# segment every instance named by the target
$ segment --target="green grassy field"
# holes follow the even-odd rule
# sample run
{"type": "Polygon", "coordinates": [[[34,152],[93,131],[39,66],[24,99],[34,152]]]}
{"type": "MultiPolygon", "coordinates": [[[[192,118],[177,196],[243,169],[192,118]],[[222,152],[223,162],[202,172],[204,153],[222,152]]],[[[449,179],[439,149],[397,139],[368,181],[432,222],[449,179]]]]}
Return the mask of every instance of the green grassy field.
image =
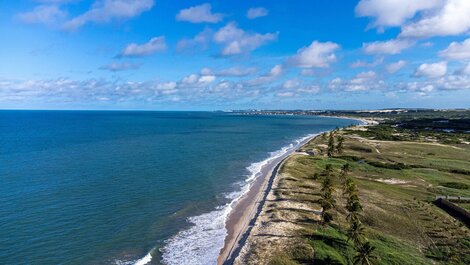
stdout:
{"type": "MultiPolygon", "coordinates": [[[[341,180],[338,176],[342,165],[349,163],[351,171],[348,175],[358,185],[359,195],[364,211],[360,213],[359,219],[365,226],[365,233],[371,245],[375,248],[374,253],[378,258],[374,264],[470,264],[470,230],[464,225],[433,204],[436,195],[466,196],[470,198],[470,146],[466,144],[448,144],[438,141],[388,141],[378,140],[373,129],[367,130],[354,127],[336,132],[336,137],[341,134],[345,137],[344,152],[335,154],[331,157],[326,156],[328,137],[318,137],[303,147],[300,151],[315,152],[315,155],[297,155],[290,158],[281,169],[280,184],[275,193],[279,200],[288,200],[299,202],[312,209],[320,209],[320,193],[321,173],[329,163],[333,168],[334,196],[337,202],[333,212],[333,222],[325,226],[318,221],[318,217],[314,212],[290,210],[296,213],[288,215],[272,204],[272,211],[277,213],[272,220],[283,221],[283,216],[287,216],[302,227],[295,236],[299,244],[287,251],[273,255],[269,264],[352,264],[356,251],[352,242],[347,240],[346,232],[348,225],[346,218],[345,201],[341,191],[341,180]]],[[[469,205],[462,205],[469,210],[469,205]]]]}

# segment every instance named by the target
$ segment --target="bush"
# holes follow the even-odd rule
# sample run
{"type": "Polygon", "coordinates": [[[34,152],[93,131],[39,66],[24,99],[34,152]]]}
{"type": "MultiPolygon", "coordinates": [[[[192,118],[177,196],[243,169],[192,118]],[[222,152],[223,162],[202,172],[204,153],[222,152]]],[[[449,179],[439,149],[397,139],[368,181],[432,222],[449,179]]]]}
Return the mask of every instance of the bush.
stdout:
{"type": "Polygon", "coordinates": [[[298,265],[298,263],[294,261],[293,261],[288,257],[285,255],[281,254],[274,257],[270,260],[268,264],[271,265],[298,265]]]}
{"type": "Polygon", "coordinates": [[[395,164],[379,162],[371,161],[367,161],[368,164],[373,166],[383,168],[397,170],[408,169],[412,168],[412,167],[403,163],[393,163],[395,164]]]}
{"type": "Polygon", "coordinates": [[[465,183],[453,182],[443,182],[445,183],[440,183],[440,185],[446,187],[456,189],[469,189],[470,187],[470,185],[464,184],[465,183]]]}

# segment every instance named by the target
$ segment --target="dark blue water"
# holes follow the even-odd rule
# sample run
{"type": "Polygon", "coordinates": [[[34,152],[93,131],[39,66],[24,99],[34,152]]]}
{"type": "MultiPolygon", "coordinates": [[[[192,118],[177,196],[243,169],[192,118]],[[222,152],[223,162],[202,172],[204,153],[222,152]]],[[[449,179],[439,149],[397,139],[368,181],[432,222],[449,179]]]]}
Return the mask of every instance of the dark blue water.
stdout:
{"type": "MultiPolygon", "coordinates": [[[[273,152],[303,136],[355,123],[350,120],[329,118],[284,116],[244,116],[222,113],[200,112],[129,112],[63,111],[0,111],[0,264],[132,264],[151,252],[152,263],[161,263],[161,252],[192,254],[178,243],[179,237],[197,241],[200,247],[213,248],[206,235],[199,235],[197,230],[185,235],[184,231],[199,225],[202,230],[217,231],[221,227],[210,222],[220,222],[222,207],[233,199],[233,192],[241,189],[250,172],[247,167],[268,157],[273,152]],[[172,249],[164,248],[170,238],[172,249]]],[[[166,263],[185,264],[174,258],[166,263]]],[[[211,263],[207,260],[200,260],[200,264],[211,263]]]]}

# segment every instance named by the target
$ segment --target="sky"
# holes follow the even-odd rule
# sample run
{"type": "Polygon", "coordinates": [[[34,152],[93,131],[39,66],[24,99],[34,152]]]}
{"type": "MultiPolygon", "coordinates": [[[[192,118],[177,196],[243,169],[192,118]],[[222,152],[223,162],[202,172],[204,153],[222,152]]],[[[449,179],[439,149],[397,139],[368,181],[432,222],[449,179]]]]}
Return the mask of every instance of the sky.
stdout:
{"type": "Polygon", "coordinates": [[[0,109],[56,109],[209,110],[254,109],[351,109],[414,108],[470,108],[470,0],[279,0],[275,1],[247,0],[202,1],[146,0],[18,0],[0,2],[0,109]]]}

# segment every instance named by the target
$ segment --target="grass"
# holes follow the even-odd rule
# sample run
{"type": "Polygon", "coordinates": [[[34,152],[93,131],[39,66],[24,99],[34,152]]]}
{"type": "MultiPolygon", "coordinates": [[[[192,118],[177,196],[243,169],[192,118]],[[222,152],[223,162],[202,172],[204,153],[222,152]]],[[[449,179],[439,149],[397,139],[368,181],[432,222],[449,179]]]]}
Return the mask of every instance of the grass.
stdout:
{"type": "MultiPolygon", "coordinates": [[[[360,200],[365,209],[360,218],[366,226],[368,238],[380,259],[379,264],[470,264],[470,229],[431,203],[436,195],[470,196],[470,147],[466,145],[444,144],[440,142],[413,142],[412,139],[422,139],[420,132],[413,131],[413,138],[387,138],[393,141],[381,141],[389,133],[393,133],[391,129],[370,127],[366,132],[353,129],[336,132],[345,136],[344,153],[330,158],[326,156],[326,138],[318,137],[301,148],[301,151],[319,151],[320,155],[299,155],[291,157],[281,170],[280,187],[276,194],[284,200],[294,201],[315,209],[319,209],[319,184],[321,180],[321,173],[327,164],[332,164],[334,174],[338,175],[342,166],[349,162],[351,171],[348,175],[353,178],[359,189],[360,200]]],[[[311,246],[314,250],[314,255],[311,259],[301,251],[294,254],[292,251],[275,255],[270,264],[351,264],[355,253],[352,243],[348,242],[344,231],[347,226],[344,207],[344,200],[341,196],[340,187],[341,180],[337,177],[333,180],[337,191],[336,196],[338,206],[334,212],[334,223],[327,227],[320,226],[317,221],[313,221],[313,215],[306,212],[297,211],[297,217],[303,220],[312,219],[311,221],[302,223],[298,236],[298,246],[311,246]]],[[[272,204],[277,214],[282,217],[283,209],[278,209],[272,204]]],[[[470,204],[460,204],[463,208],[470,209],[470,204]]]]}

